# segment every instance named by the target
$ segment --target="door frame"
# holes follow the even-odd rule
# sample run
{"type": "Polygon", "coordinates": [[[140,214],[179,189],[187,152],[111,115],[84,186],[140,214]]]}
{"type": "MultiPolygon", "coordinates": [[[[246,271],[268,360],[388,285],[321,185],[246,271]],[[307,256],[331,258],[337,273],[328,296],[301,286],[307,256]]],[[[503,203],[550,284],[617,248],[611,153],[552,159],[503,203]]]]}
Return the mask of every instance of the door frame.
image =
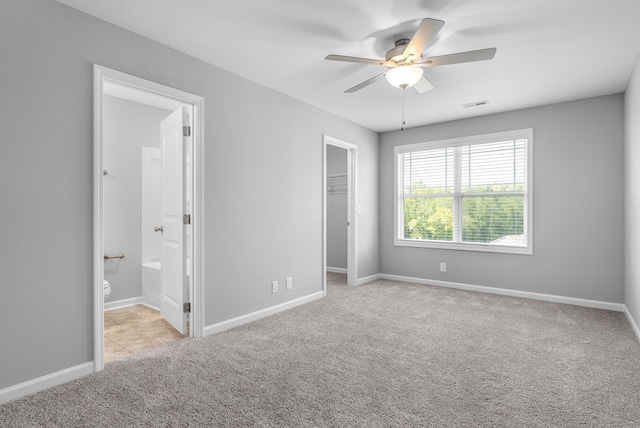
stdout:
{"type": "Polygon", "coordinates": [[[327,198],[326,194],[327,190],[327,146],[329,145],[341,148],[347,150],[347,219],[348,223],[347,240],[347,284],[352,286],[357,284],[357,244],[358,216],[360,209],[358,203],[357,192],[358,188],[357,184],[358,146],[325,134],[323,136],[323,181],[322,185],[323,229],[323,237],[322,260],[323,278],[322,282],[324,295],[326,296],[327,226],[327,198]]]}
{"type": "Polygon", "coordinates": [[[192,203],[191,222],[192,231],[190,268],[191,274],[189,286],[191,302],[190,337],[204,337],[203,272],[203,238],[202,234],[204,219],[203,213],[204,201],[203,191],[204,175],[203,147],[204,143],[204,98],[173,88],[102,66],[94,63],[93,68],[93,254],[94,368],[95,373],[104,369],[104,299],[103,295],[104,265],[104,220],[103,209],[104,205],[103,178],[103,108],[104,82],[111,82],[127,86],[157,96],[170,98],[193,107],[193,113],[190,119],[192,132],[191,171],[192,189],[191,197],[192,203]]]}

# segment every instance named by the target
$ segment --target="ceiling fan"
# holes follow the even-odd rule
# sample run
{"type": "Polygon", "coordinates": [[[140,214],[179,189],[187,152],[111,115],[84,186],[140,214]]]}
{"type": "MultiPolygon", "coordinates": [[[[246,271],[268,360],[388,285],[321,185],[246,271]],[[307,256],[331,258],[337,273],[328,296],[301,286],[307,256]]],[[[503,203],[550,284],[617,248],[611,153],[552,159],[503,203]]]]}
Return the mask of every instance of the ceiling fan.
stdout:
{"type": "Polygon", "coordinates": [[[353,93],[385,77],[390,84],[403,89],[413,86],[418,92],[423,93],[433,89],[433,85],[423,76],[423,68],[460,63],[489,60],[495,56],[496,48],[490,48],[431,57],[423,58],[422,53],[431,41],[444,25],[444,21],[424,18],[411,39],[401,38],[395,42],[395,47],[387,52],[384,59],[374,59],[331,54],[326,56],[327,60],[341,61],[388,67],[389,70],[346,90],[345,93],[353,93]]]}

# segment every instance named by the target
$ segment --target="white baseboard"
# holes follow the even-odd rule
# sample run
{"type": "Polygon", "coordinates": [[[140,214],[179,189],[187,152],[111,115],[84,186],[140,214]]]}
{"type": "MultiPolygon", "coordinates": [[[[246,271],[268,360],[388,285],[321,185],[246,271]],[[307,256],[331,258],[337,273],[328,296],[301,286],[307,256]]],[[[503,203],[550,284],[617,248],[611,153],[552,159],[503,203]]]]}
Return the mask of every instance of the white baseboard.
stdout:
{"type": "Polygon", "coordinates": [[[8,402],[40,391],[49,388],[77,379],[90,374],[94,373],[94,361],[86,363],[55,372],[50,374],[15,385],[0,390],[0,404],[8,402]]]}
{"type": "Polygon", "coordinates": [[[143,301],[143,302],[139,303],[149,308],[153,309],[157,311],[161,311],[161,308],[157,307],[156,306],[149,303],[147,303],[143,301]]]}
{"type": "Polygon", "coordinates": [[[626,305],[624,305],[624,311],[631,326],[635,334],[639,342],[640,340],[640,329],[638,325],[631,314],[626,305]]]}
{"type": "Polygon", "coordinates": [[[129,298],[111,302],[104,302],[104,310],[106,311],[136,305],[140,304],[144,304],[142,295],[139,297],[129,298]]]}
{"type": "Polygon", "coordinates": [[[602,309],[624,312],[625,308],[624,304],[576,298],[523,291],[475,285],[451,282],[393,275],[381,274],[380,278],[396,281],[437,286],[441,287],[458,289],[524,298],[588,307],[602,309]]]}
{"type": "Polygon", "coordinates": [[[368,277],[359,278],[356,283],[356,285],[361,285],[380,279],[382,279],[382,275],[380,274],[374,274],[376,275],[366,276],[368,277]]]}
{"type": "MultiPolygon", "coordinates": [[[[356,285],[360,285],[380,279],[380,274],[376,274],[366,277],[357,279],[356,284],[356,285]]],[[[326,267],[326,271],[328,272],[344,274],[348,274],[348,270],[344,268],[326,267]]]]}
{"type": "Polygon", "coordinates": [[[290,309],[324,297],[324,293],[322,291],[268,308],[267,308],[245,315],[227,320],[222,322],[207,326],[204,329],[204,336],[210,335],[235,327],[290,309]]]}

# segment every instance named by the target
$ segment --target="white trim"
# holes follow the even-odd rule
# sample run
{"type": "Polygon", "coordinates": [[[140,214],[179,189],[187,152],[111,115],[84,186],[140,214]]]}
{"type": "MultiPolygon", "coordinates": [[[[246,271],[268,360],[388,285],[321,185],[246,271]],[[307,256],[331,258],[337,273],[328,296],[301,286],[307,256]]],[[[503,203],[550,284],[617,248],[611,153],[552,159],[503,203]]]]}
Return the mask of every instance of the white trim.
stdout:
{"type": "Polygon", "coordinates": [[[382,279],[382,275],[380,274],[375,274],[373,275],[361,278],[360,277],[357,281],[357,285],[361,285],[381,279],[382,279]]]}
{"type": "Polygon", "coordinates": [[[94,371],[94,362],[88,362],[79,365],[48,374],[34,379],[11,386],[0,390],[0,404],[6,403],[13,400],[44,390],[52,387],[72,381],[93,373],[94,371]]]}
{"type": "MultiPolygon", "coordinates": [[[[533,147],[533,128],[525,128],[516,130],[441,140],[394,146],[394,246],[401,247],[412,247],[455,250],[513,254],[520,255],[533,255],[533,249],[533,147]],[[469,144],[480,144],[512,139],[527,139],[526,152],[526,188],[524,192],[524,210],[526,211],[524,228],[526,232],[527,245],[526,247],[464,242],[460,242],[460,217],[455,214],[456,203],[454,202],[454,241],[450,242],[400,238],[403,225],[403,212],[401,212],[401,199],[403,192],[403,186],[398,176],[404,173],[398,159],[398,155],[418,150],[429,150],[442,148],[457,147],[469,144]]],[[[458,195],[461,190],[457,187],[452,195],[458,195]]],[[[459,165],[455,169],[459,174],[459,165]]]]}
{"type": "Polygon", "coordinates": [[[326,228],[326,209],[327,203],[326,199],[327,163],[327,145],[332,145],[347,150],[348,156],[347,186],[348,210],[348,221],[350,225],[348,230],[347,247],[347,281],[348,285],[356,285],[358,276],[357,268],[358,260],[357,254],[359,205],[358,200],[358,181],[357,177],[358,161],[358,146],[333,137],[323,134],[322,187],[322,232],[323,236],[322,245],[322,269],[323,274],[322,285],[323,292],[326,296],[326,275],[324,275],[326,267],[326,228]]]}
{"type": "Polygon", "coordinates": [[[104,263],[103,254],[104,248],[103,219],[103,178],[102,174],[103,164],[103,142],[102,138],[103,132],[103,85],[105,77],[103,68],[94,64],[93,71],[93,266],[94,302],[93,306],[94,316],[94,327],[93,331],[94,337],[94,371],[101,371],[104,367],[104,291],[103,287],[104,273],[104,263]]]}
{"type": "Polygon", "coordinates": [[[635,334],[639,342],[640,340],[640,329],[638,325],[631,314],[626,305],[624,305],[624,311],[631,326],[635,334]]]}
{"type": "Polygon", "coordinates": [[[129,298],[111,302],[104,302],[104,311],[108,311],[136,305],[141,304],[145,304],[142,296],[139,297],[129,298]]]}
{"type": "Polygon", "coordinates": [[[532,255],[533,253],[531,248],[527,247],[520,247],[514,246],[479,243],[456,242],[433,241],[414,239],[403,239],[396,236],[396,238],[393,246],[404,247],[427,248],[463,251],[473,251],[510,254],[519,255],[532,255]]]}
{"type": "Polygon", "coordinates": [[[204,337],[204,321],[205,317],[204,294],[204,168],[204,98],[198,97],[198,101],[193,103],[193,120],[192,155],[192,227],[191,231],[192,247],[192,267],[190,279],[191,285],[191,312],[189,316],[191,328],[191,336],[195,338],[204,337]]]}
{"type": "Polygon", "coordinates": [[[531,299],[580,306],[601,309],[624,312],[625,308],[624,304],[576,298],[523,291],[476,285],[443,281],[401,276],[395,275],[382,274],[379,276],[383,279],[442,287],[494,294],[531,299]]]}
{"type": "Polygon", "coordinates": [[[343,268],[329,267],[327,265],[326,270],[328,272],[330,272],[342,274],[347,274],[348,272],[349,271],[345,268],[343,268]]]}
{"type": "Polygon", "coordinates": [[[159,312],[161,311],[161,308],[148,303],[143,301],[143,302],[139,303],[151,309],[155,310],[159,312]]]}
{"type": "Polygon", "coordinates": [[[296,299],[251,313],[234,318],[205,327],[204,332],[205,336],[207,336],[227,330],[256,320],[305,304],[324,297],[324,292],[321,291],[296,299]]]}
{"type": "Polygon", "coordinates": [[[94,315],[94,372],[104,369],[104,325],[103,314],[104,310],[103,287],[104,264],[103,255],[104,240],[103,231],[103,143],[102,139],[103,129],[103,113],[102,109],[105,81],[117,83],[178,101],[184,104],[189,104],[193,107],[192,128],[193,147],[192,154],[192,226],[192,248],[190,290],[192,312],[191,316],[192,328],[190,329],[192,337],[202,337],[204,329],[203,254],[202,230],[204,221],[203,208],[204,159],[203,155],[204,141],[204,98],[187,92],[94,64],[93,91],[93,216],[93,233],[94,243],[93,247],[94,315]]]}
{"type": "Polygon", "coordinates": [[[497,141],[506,140],[520,137],[526,133],[531,139],[533,135],[533,128],[522,128],[522,129],[503,131],[493,133],[460,137],[440,140],[429,141],[403,145],[397,146],[395,149],[400,153],[406,153],[426,147],[433,149],[451,147],[455,147],[467,145],[471,142],[474,144],[493,143],[497,141]]]}

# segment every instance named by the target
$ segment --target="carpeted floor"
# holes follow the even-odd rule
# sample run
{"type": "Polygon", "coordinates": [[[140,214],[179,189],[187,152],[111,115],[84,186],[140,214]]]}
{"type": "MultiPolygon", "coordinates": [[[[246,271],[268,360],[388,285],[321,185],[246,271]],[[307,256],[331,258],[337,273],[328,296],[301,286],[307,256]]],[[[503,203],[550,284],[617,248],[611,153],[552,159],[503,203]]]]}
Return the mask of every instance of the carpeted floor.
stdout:
{"type": "Polygon", "coordinates": [[[640,426],[640,346],[623,313],[501,296],[381,280],[363,286],[347,287],[339,275],[332,275],[327,298],[224,332],[199,340],[184,339],[108,365],[103,372],[0,406],[0,427],[290,427],[399,427],[422,426],[447,427],[636,427],[640,426]]]}

